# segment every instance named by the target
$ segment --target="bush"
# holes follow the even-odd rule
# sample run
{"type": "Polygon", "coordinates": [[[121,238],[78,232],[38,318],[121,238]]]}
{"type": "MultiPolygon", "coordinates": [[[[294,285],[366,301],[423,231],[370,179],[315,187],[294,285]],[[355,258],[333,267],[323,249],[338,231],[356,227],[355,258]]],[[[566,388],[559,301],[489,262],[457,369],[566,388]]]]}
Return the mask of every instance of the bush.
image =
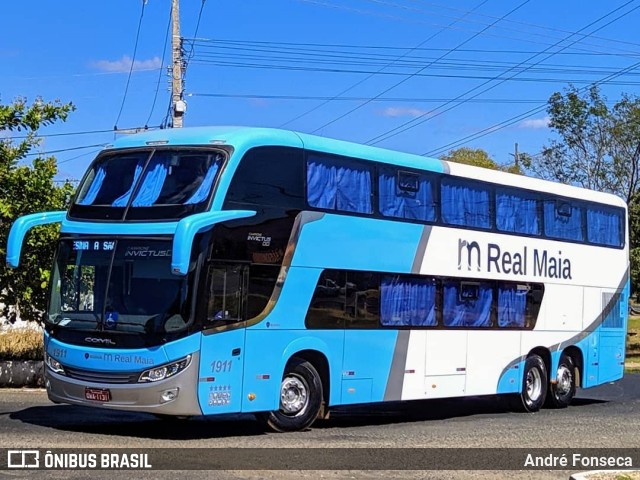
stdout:
{"type": "Polygon", "coordinates": [[[44,356],[43,335],[40,330],[31,328],[12,328],[0,333],[0,361],[5,360],[42,360],[44,356]]]}

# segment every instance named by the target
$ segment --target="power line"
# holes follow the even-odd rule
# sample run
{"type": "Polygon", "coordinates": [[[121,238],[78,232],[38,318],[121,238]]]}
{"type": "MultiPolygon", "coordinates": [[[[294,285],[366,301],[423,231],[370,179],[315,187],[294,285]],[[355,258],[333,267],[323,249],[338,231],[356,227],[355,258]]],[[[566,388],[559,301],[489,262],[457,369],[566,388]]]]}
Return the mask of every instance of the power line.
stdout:
{"type": "MultiPolygon", "coordinates": [[[[551,29],[547,27],[529,23],[506,19],[504,23],[496,28],[508,31],[514,31],[551,39],[555,42],[558,38],[557,36],[531,31],[526,32],[521,28],[513,28],[503,25],[505,24],[514,23],[540,29],[560,32],[565,34],[569,34],[573,33],[583,35],[583,40],[589,38],[594,39],[598,39],[613,43],[618,43],[618,40],[581,34],[567,30],[551,29]]],[[[425,14],[432,18],[434,11],[431,11],[383,0],[367,0],[368,2],[398,8],[404,10],[425,14]]],[[[470,23],[474,23],[482,25],[486,25],[486,23],[476,20],[464,18],[463,22],[470,23]]],[[[497,17],[489,15],[479,14],[474,15],[491,19],[496,19],[497,17]]],[[[637,48],[640,44],[629,42],[620,42],[637,48]]],[[[445,15],[441,13],[435,13],[435,15],[446,18],[452,18],[452,15],[445,15]]],[[[601,47],[595,44],[580,41],[583,44],[601,47]]],[[[449,10],[454,10],[460,12],[465,12],[465,10],[452,8],[449,10]]],[[[630,50],[624,50],[613,47],[608,47],[622,51],[627,52],[630,50]]]]}
{"type": "MultiPolygon", "coordinates": [[[[358,110],[372,101],[372,100],[385,94],[427,69],[432,64],[428,64],[421,68],[416,72],[410,75],[386,89],[369,101],[363,103],[316,129],[311,132],[314,133],[332,124],[358,110]]],[[[503,18],[505,18],[521,8],[531,0],[526,0],[507,13],[490,25],[487,26],[464,41],[450,51],[444,54],[439,58],[436,61],[441,59],[453,52],[458,48],[463,46],[483,33],[497,23],[503,18]]]]}
{"type": "MultiPolygon", "coordinates": [[[[539,67],[540,62],[530,63],[525,61],[519,62],[493,62],[486,60],[458,59],[447,61],[439,61],[428,59],[414,60],[398,60],[392,63],[370,59],[345,56],[345,60],[292,58],[283,56],[272,56],[244,54],[212,54],[196,57],[196,61],[204,65],[224,66],[271,69],[313,71],[324,71],[334,73],[347,73],[399,75],[407,75],[401,69],[413,69],[424,64],[424,60],[431,60],[431,70],[452,70],[456,72],[468,70],[479,72],[503,71],[507,68],[541,74],[546,73],[553,73],[561,75],[575,74],[586,75],[599,75],[608,70],[616,72],[619,67],[607,66],[545,64],[539,67]],[[378,66],[382,64],[387,67],[393,64],[397,67],[398,71],[383,72],[382,69],[375,71],[354,68],[357,67],[378,66]],[[252,61],[257,61],[262,63],[248,63],[252,61]],[[342,68],[338,65],[352,66],[342,68]]],[[[476,75],[466,75],[462,78],[489,78],[476,75]]],[[[427,77],[437,76],[437,74],[418,74],[414,76],[427,77]]],[[[459,75],[449,75],[455,77],[459,75]]]]}
{"type": "MultiPolygon", "coordinates": [[[[202,15],[206,0],[202,0],[200,8],[197,19],[195,30],[193,37],[197,38],[198,33],[202,15]]],[[[192,43],[190,49],[187,59],[185,63],[185,76],[186,78],[186,73],[189,62],[193,56],[195,49],[195,43],[192,43]]]]}
{"type": "MultiPolygon", "coordinates": [[[[354,44],[328,43],[286,42],[261,41],[249,40],[235,40],[213,39],[195,38],[191,39],[185,38],[185,42],[195,42],[201,47],[215,48],[219,45],[250,46],[272,47],[288,50],[296,50],[326,52],[328,48],[347,49],[382,50],[407,50],[437,52],[450,50],[450,48],[436,47],[407,47],[376,45],[354,44]]],[[[467,53],[525,54],[532,54],[538,52],[530,50],[498,50],[492,49],[470,48],[467,49],[461,48],[456,52],[467,53]]],[[[558,55],[573,56],[607,56],[626,57],[631,56],[636,57],[640,56],[637,52],[630,55],[622,55],[617,53],[607,52],[577,51],[557,53],[558,55]]]]}
{"type": "MultiPolygon", "coordinates": [[[[441,25],[422,21],[414,18],[408,19],[401,17],[373,12],[368,11],[343,5],[338,5],[327,2],[323,2],[318,0],[297,0],[300,2],[308,3],[330,8],[341,10],[344,10],[356,13],[383,18],[402,21],[415,24],[415,23],[428,25],[432,27],[441,27],[441,25]]],[[[538,42],[531,40],[528,38],[512,37],[504,35],[500,35],[489,33],[485,33],[486,36],[504,39],[515,40],[520,42],[524,42],[532,44],[544,45],[548,46],[549,42],[538,42]]],[[[470,29],[455,27],[450,27],[464,31],[470,31],[470,29]]]]}
{"type": "Polygon", "coordinates": [[[28,153],[24,156],[42,156],[71,151],[97,147],[104,147],[109,144],[104,143],[100,144],[96,144],[81,146],[62,149],[48,151],[42,152],[36,152],[28,153]]]}
{"type": "Polygon", "coordinates": [[[171,24],[171,7],[169,10],[169,18],[166,30],[162,56],[161,65],[158,76],[155,93],[153,101],[150,112],[145,125],[148,125],[155,109],[156,104],[163,72],[164,70],[165,56],[166,54],[169,35],[171,24]]]}
{"type": "MultiPolygon", "coordinates": [[[[411,49],[388,64],[383,66],[378,72],[373,72],[368,76],[352,85],[346,89],[343,90],[331,99],[329,99],[318,105],[306,111],[285,123],[279,126],[283,127],[315,111],[339,97],[352,90],[366,81],[395,63],[396,61],[400,60],[405,56],[413,52],[416,49],[411,49]]],[[[414,48],[419,48],[443,32],[444,28],[435,33],[419,44],[414,48]]],[[[478,5],[471,11],[478,9],[489,0],[485,0],[478,5]]],[[[451,25],[455,24],[459,20],[455,20],[451,25]]]]}
{"type": "MultiPolygon", "coordinates": [[[[340,97],[336,98],[333,96],[286,95],[248,94],[203,93],[194,92],[187,95],[189,96],[223,98],[287,100],[324,100],[333,99],[337,101],[366,101],[372,97],[340,97]]],[[[374,100],[381,102],[408,102],[439,103],[447,101],[451,99],[435,98],[403,97],[381,97],[374,100]]],[[[472,103],[507,104],[538,104],[545,100],[525,99],[474,99],[472,103]]]]}
{"type": "MultiPolygon", "coordinates": [[[[574,33],[574,32],[567,30],[525,22],[518,20],[508,19],[504,21],[508,23],[526,26],[567,34],[574,33]]],[[[590,38],[613,43],[618,43],[638,47],[640,44],[638,43],[598,36],[590,35],[590,38]]],[[[433,3],[423,0],[411,0],[414,2],[425,3],[432,6],[443,9],[455,11],[464,11],[462,9],[444,5],[433,4],[433,3]]],[[[478,13],[477,16],[491,19],[496,17],[489,15],[478,13]]]]}
{"type": "MultiPolygon", "coordinates": [[[[463,103],[456,103],[450,107],[433,114],[433,112],[428,112],[370,139],[367,144],[374,145],[422,124],[429,120],[441,115],[461,105],[463,103]]],[[[498,80],[498,82],[474,94],[471,98],[475,98],[480,95],[515,77],[521,73],[553,56],[554,52],[550,52],[547,56],[521,71],[514,73],[510,78],[502,78],[498,76],[488,80],[456,97],[456,99],[464,97],[490,83],[498,80]]],[[[636,1],[630,0],[580,29],[580,31],[584,30],[592,26],[636,1]]],[[[634,11],[640,7],[639,5],[594,30],[592,33],[596,32],[634,11]]],[[[550,49],[559,45],[570,38],[573,34],[561,40],[539,53],[525,60],[528,61],[536,57],[545,53],[550,49]]],[[[560,51],[565,50],[579,41],[576,40],[571,43],[561,48],[560,51]]],[[[445,106],[453,102],[447,102],[440,106],[436,110],[445,106]]],[[[511,72],[515,67],[513,67],[503,73],[511,72]]]]}
{"type": "Polygon", "coordinates": [[[133,53],[133,57],[131,63],[128,75],[124,93],[120,109],[116,120],[114,126],[114,130],[117,130],[117,125],[120,119],[123,110],[127,95],[131,77],[135,62],[138,44],[144,12],[147,0],[142,0],[142,6],[141,13],[139,19],[136,36],[133,53]]]}
{"type": "MultiPolygon", "coordinates": [[[[462,145],[470,140],[475,140],[510,126],[545,110],[548,105],[545,104],[500,122],[475,133],[458,140],[424,153],[423,156],[432,156],[446,152],[446,150],[462,145]]],[[[640,68],[640,61],[619,71],[618,73],[610,75],[588,86],[583,87],[577,90],[579,93],[585,91],[592,86],[596,86],[600,84],[609,83],[612,79],[636,69],[640,68]]]]}
{"type": "MultiPolygon", "coordinates": [[[[49,134],[37,134],[36,137],[41,138],[55,137],[68,136],[83,135],[90,134],[113,133],[113,129],[107,129],[103,130],[82,131],[76,132],[69,132],[49,134]]],[[[9,140],[18,139],[24,139],[29,137],[26,135],[19,136],[7,137],[9,140]]]]}

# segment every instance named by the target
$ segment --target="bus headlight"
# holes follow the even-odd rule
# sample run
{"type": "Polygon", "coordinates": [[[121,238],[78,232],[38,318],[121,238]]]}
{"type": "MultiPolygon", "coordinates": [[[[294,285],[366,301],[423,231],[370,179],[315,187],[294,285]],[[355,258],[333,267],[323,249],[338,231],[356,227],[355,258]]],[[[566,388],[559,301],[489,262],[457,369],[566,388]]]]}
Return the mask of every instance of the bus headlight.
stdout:
{"type": "Polygon", "coordinates": [[[191,359],[191,355],[188,356],[180,360],[144,371],[140,376],[138,382],[153,382],[160,381],[175,375],[186,368],[190,363],[191,359]]]}
{"type": "Polygon", "coordinates": [[[45,353],[45,362],[46,364],[53,372],[64,375],[65,373],[63,366],[56,360],[52,357],[49,355],[45,353]]]}

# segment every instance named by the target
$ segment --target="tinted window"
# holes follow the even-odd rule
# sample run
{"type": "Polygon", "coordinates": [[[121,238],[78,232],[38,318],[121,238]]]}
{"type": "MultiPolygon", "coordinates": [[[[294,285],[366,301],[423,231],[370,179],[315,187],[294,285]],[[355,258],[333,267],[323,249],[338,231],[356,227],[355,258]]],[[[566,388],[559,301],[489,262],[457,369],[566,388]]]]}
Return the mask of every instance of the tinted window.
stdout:
{"type": "Polygon", "coordinates": [[[441,214],[443,222],[450,224],[487,229],[491,227],[491,212],[490,193],[488,188],[476,183],[453,179],[443,179],[441,183],[441,214]]]}
{"type": "Polygon", "coordinates": [[[278,266],[262,265],[251,265],[249,273],[248,298],[247,307],[247,319],[254,318],[263,312],[267,306],[275,287],[280,269],[278,266]]]}
{"type": "Polygon", "coordinates": [[[511,190],[496,188],[496,226],[499,231],[537,235],[541,234],[539,208],[539,200],[532,194],[511,190]]]}
{"type": "Polygon", "coordinates": [[[381,325],[386,326],[436,326],[436,279],[427,277],[409,277],[405,275],[383,275],[381,283],[381,325]]]}
{"type": "Polygon", "coordinates": [[[345,158],[331,157],[318,154],[309,154],[307,161],[307,201],[310,206],[316,208],[358,213],[372,213],[371,197],[372,193],[372,168],[345,158]]]}
{"type": "Polygon", "coordinates": [[[346,301],[347,294],[346,271],[324,270],[321,274],[309,306],[306,318],[306,325],[310,328],[344,328],[347,308],[346,301]]]}
{"type": "Polygon", "coordinates": [[[589,242],[593,243],[618,247],[624,245],[623,232],[623,214],[621,210],[597,206],[589,206],[587,209],[587,238],[589,242]]]}
{"type": "Polygon", "coordinates": [[[445,327],[491,327],[491,311],[493,299],[493,290],[491,282],[472,282],[456,280],[448,280],[444,282],[443,291],[443,319],[445,327]]]}
{"type": "Polygon", "coordinates": [[[545,235],[555,238],[580,241],[584,240],[582,208],[567,201],[561,200],[544,201],[544,215],[545,235]]]}
{"type": "Polygon", "coordinates": [[[428,175],[387,168],[381,168],[379,172],[378,184],[379,204],[379,212],[385,216],[426,221],[434,221],[436,217],[434,190],[434,183],[428,175]]]}
{"type": "Polygon", "coordinates": [[[226,201],[247,204],[277,206],[295,209],[304,209],[304,179],[302,150],[298,149],[278,147],[261,147],[249,150],[242,159],[235,173],[226,197],[226,201]]]}

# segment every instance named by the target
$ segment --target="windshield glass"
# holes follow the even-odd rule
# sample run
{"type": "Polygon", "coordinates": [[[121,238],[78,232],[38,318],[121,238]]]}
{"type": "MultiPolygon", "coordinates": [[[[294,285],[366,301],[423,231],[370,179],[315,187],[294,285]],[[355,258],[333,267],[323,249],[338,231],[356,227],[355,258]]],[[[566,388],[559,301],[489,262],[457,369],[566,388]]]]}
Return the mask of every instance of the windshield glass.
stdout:
{"type": "Polygon", "coordinates": [[[179,218],[188,214],[203,211],[206,207],[224,160],[224,153],[209,149],[143,150],[108,154],[100,157],[94,162],[79,188],[77,197],[70,211],[70,216],[78,218],[98,218],[122,220],[126,213],[125,219],[136,219],[179,218]]]}
{"type": "Polygon", "coordinates": [[[53,273],[50,306],[47,319],[49,323],[65,329],[119,331],[123,332],[156,333],[176,332],[185,329],[189,323],[189,277],[174,276],[171,272],[171,242],[162,240],[122,240],[82,239],[82,240],[61,240],[53,273]]]}

